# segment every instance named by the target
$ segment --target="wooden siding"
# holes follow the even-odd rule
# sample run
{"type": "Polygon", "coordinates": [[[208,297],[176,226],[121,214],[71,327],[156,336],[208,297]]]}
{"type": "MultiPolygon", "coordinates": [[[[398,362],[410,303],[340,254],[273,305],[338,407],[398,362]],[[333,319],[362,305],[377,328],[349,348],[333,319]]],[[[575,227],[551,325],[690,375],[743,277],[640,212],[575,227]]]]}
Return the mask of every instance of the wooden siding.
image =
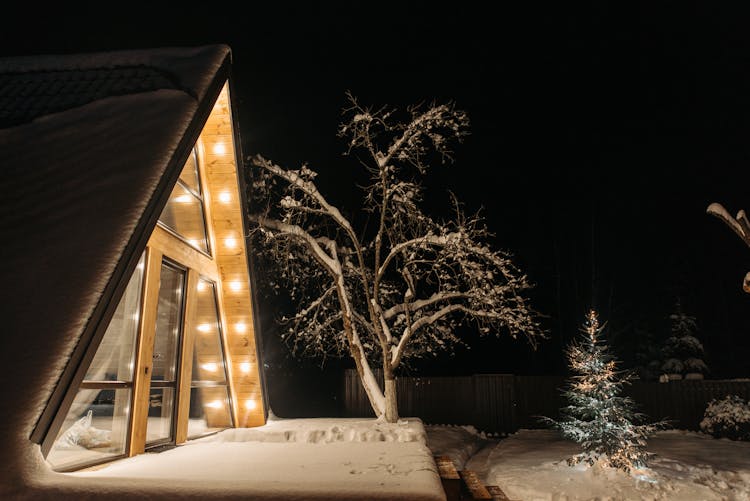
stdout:
{"type": "Polygon", "coordinates": [[[247,254],[248,250],[238,180],[241,170],[236,161],[230,102],[226,85],[220,95],[201,134],[201,162],[210,239],[215,261],[218,266],[218,292],[221,318],[227,354],[231,390],[235,416],[235,426],[242,427],[263,425],[265,421],[256,347],[247,254]],[[224,152],[216,151],[216,145],[222,145],[224,152]],[[227,238],[231,238],[231,245],[227,245],[227,238]]]}

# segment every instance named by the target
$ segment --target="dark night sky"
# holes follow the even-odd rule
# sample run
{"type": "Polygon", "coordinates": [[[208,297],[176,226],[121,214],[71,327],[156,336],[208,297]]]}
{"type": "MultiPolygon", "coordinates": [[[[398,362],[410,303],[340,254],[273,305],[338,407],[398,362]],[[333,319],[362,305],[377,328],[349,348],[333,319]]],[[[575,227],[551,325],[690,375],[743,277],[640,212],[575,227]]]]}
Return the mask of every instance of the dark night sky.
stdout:
{"type": "Polygon", "coordinates": [[[675,297],[681,295],[686,310],[697,317],[713,377],[749,376],[750,296],[740,292],[741,279],[750,268],[750,252],[728,228],[704,212],[709,202],[722,202],[731,213],[750,208],[750,37],[746,15],[709,2],[700,7],[683,2],[616,7],[598,2],[574,8],[558,2],[495,6],[499,12],[436,7],[426,3],[370,3],[368,7],[298,6],[276,2],[274,7],[257,8],[248,2],[243,13],[223,8],[216,16],[175,4],[171,8],[130,4],[105,11],[99,2],[77,7],[65,5],[17,13],[4,19],[17,29],[0,31],[0,56],[225,43],[233,48],[235,93],[245,154],[260,153],[292,168],[305,161],[320,172],[320,183],[331,199],[347,206],[357,200],[357,191],[346,184],[355,166],[342,157],[343,143],[334,135],[348,89],[365,104],[403,106],[420,101],[453,100],[471,116],[473,133],[457,150],[455,165],[437,169],[429,184],[428,200],[440,211],[449,187],[473,210],[482,207],[497,246],[511,250],[536,284],[533,303],[544,315],[552,336],[534,353],[524,345],[474,340],[471,353],[460,349],[455,363],[444,357],[431,369],[471,365],[486,372],[553,372],[565,367],[560,348],[574,335],[588,306],[597,306],[608,321],[619,356],[632,359],[637,339],[635,326],[663,336],[675,297]]]}

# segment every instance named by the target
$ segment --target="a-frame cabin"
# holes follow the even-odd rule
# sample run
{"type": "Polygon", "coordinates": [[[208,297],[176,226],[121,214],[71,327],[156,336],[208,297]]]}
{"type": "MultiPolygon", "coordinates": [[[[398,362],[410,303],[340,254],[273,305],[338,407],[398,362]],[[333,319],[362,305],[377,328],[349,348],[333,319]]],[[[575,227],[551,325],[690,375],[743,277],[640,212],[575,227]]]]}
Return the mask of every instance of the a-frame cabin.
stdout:
{"type": "Polygon", "coordinates": [[[247,427],[265,424],[266,409],[256,336],[251,265],[246,238],[245,195],[240,138],[231,93],[231,50],[222,44],[210,46],[0,59],[0,192],[3,202],[0,230],[3,240],[3,323],[0,360],[3,385],[0,423],[6,438],[0,452],[2,471],[0,498],[25,497],[63,472],[172,445],[229,427],[247,427]]]}

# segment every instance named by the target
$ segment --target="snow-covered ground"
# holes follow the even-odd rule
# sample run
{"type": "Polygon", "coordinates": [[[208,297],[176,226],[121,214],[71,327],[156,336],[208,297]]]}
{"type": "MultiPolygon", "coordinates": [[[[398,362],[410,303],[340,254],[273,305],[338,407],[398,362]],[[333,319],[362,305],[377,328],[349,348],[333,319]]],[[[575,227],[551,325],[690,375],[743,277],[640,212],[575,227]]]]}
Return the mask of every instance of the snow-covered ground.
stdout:
{"type": "Polygon", "coordinates": [[[373,419],[316,419],[272,419],[263,427],[226,430],[211,436],[191,441],[184,445],[161,453],[149,453],[114,462],[101,469],[68,474],[78,478],[154,480],[167,484],[178,484],[187,490],[192,485],[212,489],[205,499],[242,494],[248,499],[295,499],[444,501],[445,497],[430,449],[426,445],[426,436],[422,422],[417,419],[402,420],[395,424],[378,423],[373,419]]]}
{"type": "Polygon", "coordinates": [[[701,433],[673,430],[659,432],[649,440],[647,449],[655,454],[648,469],[631,475],[598,467],[568,466],[564,459],[580,451],[577,444],[562,439],[557,432],[548,430],[521,430],[501,440],[489,439],[469,426],[428,426],[426,428],[429,445],[434,453],[450,455],[459,467],[475,471],[486,485],[498,485],[511,499],[527,501],[549,500],[564,501],[668,500],[673,501],[750,501],[750,443],[716,439],[701,433]],[[472,457],[469,451],[478,450],[472,457]]]}
{"type": "Polygon", "coordinates": [[[523,430],[504,438],[489,437],[470,426],[423,425],[419,419],[405,419],[396,424],[379,423],[373,419],[318,418],[314,419],[271,419],[266,426],[247,429],[230,429],[162,453],[146,454],[115,462],[96,470],[66,474],[81,481],[86,479],[157,482],[161,485],[178,485],[187,491],[198,487],[206,492],[206,499],[245,496],[249,499],[413,500],[445,500],[432,455],[449,455],[460,469],[474,470],[487,485],[499,485],[512,500],[597,501],[750,501],[750,443],[718,439],[700,433],[674,430],[659,432],[648,442],[648,450],[655,454],[648,469],[631,475],[600,467],[568,466],[565,459],[579,451],[577,444],[563,440],[557,432],[549,430],[523,430]]]}

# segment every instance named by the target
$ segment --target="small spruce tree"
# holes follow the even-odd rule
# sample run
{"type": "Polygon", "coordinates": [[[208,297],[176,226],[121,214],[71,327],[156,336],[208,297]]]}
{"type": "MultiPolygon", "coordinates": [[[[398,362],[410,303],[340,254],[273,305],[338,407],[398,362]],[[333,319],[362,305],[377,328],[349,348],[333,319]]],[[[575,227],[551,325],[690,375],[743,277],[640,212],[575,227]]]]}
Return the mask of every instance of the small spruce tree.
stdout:
{"type": "Polygon", "coordinates": [[[561,409],[562,421],[547,420],[567,438],[581,444],[583,452],[568,459],[568,464],[572,465],[584,462],[590,465],[597,463],[629,472],[633,469],[646,467],[650,454],[645,449],[648,436],[663,427],[663,423],[647,424],[636,424],[635,421],[642,421],[643,415],[634,411],[635,403],[628,397],[621,396],[622,387],[629,382],[631,376],[618,371],[617,362],[611,354],[601,335],[604,327],[600,326],[596,311],[592,310],[587,314],[580,339],[573,342],[566,351],[570,369],[573,373],[564,392],[569,404],[561,409]]]}
{"type": "Polygon", "coordinates": [[[698,328],[695,317],[688,315],[683,311],[679,298],[674,311],[670,316],[671,328],[671,335],[666,341],[662,350],[665,361],[661,369],[667,373],[679,374],[696,373],[704,374],[708,372],[708,368],[703,360],[704,354],[704,347],[696,335],[698,328]]]}

